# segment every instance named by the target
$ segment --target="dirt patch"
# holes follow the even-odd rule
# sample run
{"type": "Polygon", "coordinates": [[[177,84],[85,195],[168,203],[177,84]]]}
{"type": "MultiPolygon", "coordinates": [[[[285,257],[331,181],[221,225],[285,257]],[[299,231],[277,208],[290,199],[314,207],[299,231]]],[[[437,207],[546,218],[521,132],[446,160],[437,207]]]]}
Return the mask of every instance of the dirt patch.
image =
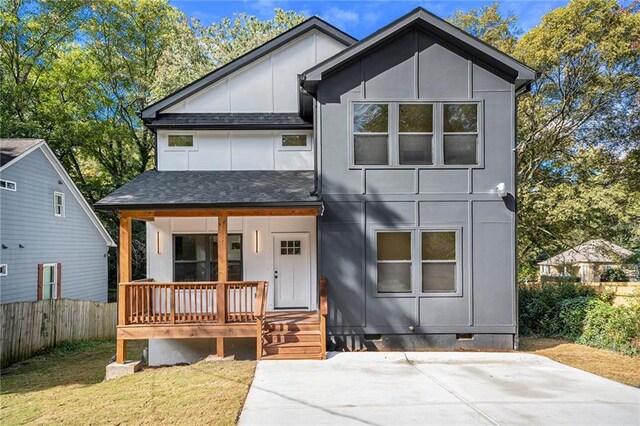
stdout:
{"type": "Polygon", "coordinates": [[[640,358],[628,356],[608,351],[557,339],[526,337],[520,337],[520,350],[545,356],[555,361],[623,383],[636,387],[640,387],[640,358]]]}

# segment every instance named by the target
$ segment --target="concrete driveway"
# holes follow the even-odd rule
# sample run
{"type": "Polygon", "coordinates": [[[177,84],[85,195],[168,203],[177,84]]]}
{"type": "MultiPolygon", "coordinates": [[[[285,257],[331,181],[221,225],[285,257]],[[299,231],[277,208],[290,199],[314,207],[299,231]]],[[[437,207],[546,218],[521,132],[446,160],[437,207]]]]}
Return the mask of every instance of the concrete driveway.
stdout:
{"type": "Polygon", "coordinates": [[[375,425],[430,424],[594,424],[605,425],[640,424],[640,390],[569,367],[537,355],[510,353],[431,352],[427,353],[333,353],[327,361],[259,361],[254,380],[240,418],[240,425],[370,424],[375,425]]]}

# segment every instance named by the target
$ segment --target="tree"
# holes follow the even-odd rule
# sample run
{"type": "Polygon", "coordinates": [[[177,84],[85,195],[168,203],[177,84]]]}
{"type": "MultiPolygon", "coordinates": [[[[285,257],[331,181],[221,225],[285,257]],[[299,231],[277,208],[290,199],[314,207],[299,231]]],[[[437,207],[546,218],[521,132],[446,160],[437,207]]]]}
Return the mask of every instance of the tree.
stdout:
{"type": "Polygon", "coordinates": [[[540,77],[533,85],[531,93],[520,97],[518,129],[518,171],[519,257],[522,277],[535,275],[535,261],[593,238],[604,238],[632,248],[640,248],[639,122],[640,58],[640,20],[637,3],[623,9],[615,0],[572,0],[569,4],[548,13],[539,25],[516,41],[515,17],[503,17],[496,4],[464,14],[456,13],[451,21],[474,35],[514,56],[540,72],[540,77]]]}

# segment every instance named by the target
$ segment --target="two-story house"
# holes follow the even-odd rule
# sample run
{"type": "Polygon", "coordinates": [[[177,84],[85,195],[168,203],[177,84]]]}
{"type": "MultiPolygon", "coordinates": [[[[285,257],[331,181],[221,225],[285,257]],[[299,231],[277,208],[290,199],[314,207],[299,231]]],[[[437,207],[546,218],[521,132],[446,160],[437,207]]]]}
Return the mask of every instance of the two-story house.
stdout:
{"type": "Polygon", "coordinates": [[[43,139],[0,139],[0,268],[0,303],[67,298],[107,302],[108,286],[108,249],[115,244],[58,159],[43,139]]]}
{"type": "Polygon", "coordinates": [[[318,18],[310,19],[247,54],[141,111],[142,120],[157,135],[157,169],[144,173],[99,202],[96,207],[120,211],[120,308],[117,361],[125,362],[127,340],[149,338],[151,364],[193,361],[213,351],[223,356],[225,340],[248,336],[257,342],[257,358],[324,358],[327,347],[342,349],[512,349],[517,334],[515,177],[516,99],[535,78],[535,71],[419,7],[359,42],[318,18]],[[147,220],[148,281],[130,282],[130,220],[147,220]]]}

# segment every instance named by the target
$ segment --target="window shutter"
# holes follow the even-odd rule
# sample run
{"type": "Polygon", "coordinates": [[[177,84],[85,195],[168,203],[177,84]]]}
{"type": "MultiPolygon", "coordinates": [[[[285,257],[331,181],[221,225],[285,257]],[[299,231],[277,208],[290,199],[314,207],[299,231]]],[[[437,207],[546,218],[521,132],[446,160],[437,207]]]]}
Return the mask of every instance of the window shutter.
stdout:
{"type": "Polygon", "coordinates": [[[61,295],[62,277],[62,265],[61,263],[57,263],[57,274],[56,293],[57,299],[61,299],[61,295]]]}
{"type": "Polygon", "coordinates": [[[43,299],[43,264],[38,264],[37,288],[37,299],[38,301],[43,299]]]}

